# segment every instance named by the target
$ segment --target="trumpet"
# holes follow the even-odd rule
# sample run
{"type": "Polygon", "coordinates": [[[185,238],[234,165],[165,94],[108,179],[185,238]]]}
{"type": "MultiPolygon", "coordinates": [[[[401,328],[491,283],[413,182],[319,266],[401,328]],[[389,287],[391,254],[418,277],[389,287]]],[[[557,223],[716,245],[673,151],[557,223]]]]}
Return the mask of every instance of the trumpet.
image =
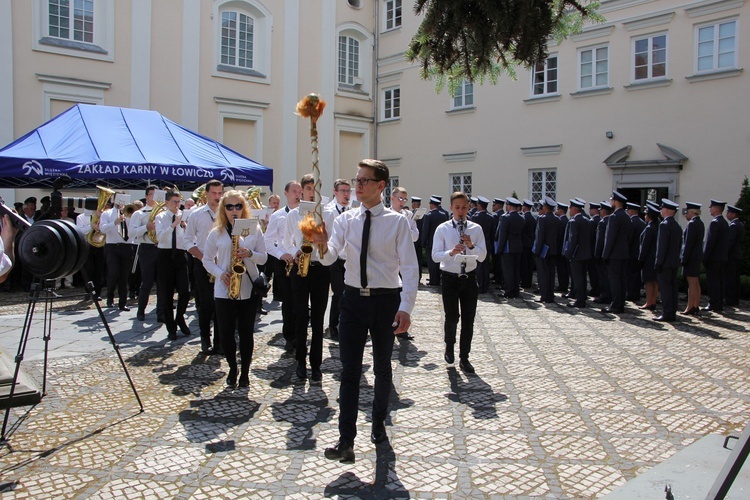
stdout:
{"type": "Polygon", "coordinates": [[[137,211],[137,207],[133,204],[128,204],[122,208],[120,212],[124,217],[128,218],[132,217],[133,213],[137,211]]]}

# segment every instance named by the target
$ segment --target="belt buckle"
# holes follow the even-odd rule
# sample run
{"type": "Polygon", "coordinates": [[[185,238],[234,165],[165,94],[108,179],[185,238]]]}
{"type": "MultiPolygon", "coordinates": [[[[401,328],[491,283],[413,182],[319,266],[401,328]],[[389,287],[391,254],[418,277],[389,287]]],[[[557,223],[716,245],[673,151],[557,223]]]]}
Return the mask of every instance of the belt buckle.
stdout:
{"type": "Polygon", "coordinates": [[[361,288],[360,291],[359,295],[362,296],[368,297],[372,294],[370,294],[370,289],[365,288],[361,288]]]}

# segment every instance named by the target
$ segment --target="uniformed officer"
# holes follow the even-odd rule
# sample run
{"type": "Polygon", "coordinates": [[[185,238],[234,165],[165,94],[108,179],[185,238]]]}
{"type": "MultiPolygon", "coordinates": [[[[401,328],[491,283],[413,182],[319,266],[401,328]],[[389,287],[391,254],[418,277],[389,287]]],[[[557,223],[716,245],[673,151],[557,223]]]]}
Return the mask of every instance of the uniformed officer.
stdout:
{"type": "Polygon", "coordinates": [[[558,250],[559,230],[559,221],[553,212],[558,204],[551,198],[546,196],[540,206],[539,215],[537,221],[535,241],[533,249],[533,253],[536,259],[537,275],[541,297],[535,302],[554,303],[554,286],[555,268],[558,250]]]}
{"type": "Polygon", "coordinates": [[[626,268],[629,255],[629,244],[632,231],[632,224],[624,208],[627,201],[626,197],[617,191],[613,191],[611,201],[614,211],[608,222],[602,256],[607,266],[612,302],[609,307],[603,308],[601,312],[612,313],[624,313],[626,288],[626,268]]]}
{"type": "Polygon", "coordinates": [[[469,221],[473,215],[477,212],[478,208],[478,197],[470,197],[469,206],[468,217],[469,221]]]}
{"type": "Polygon", "coordinates": [[[612,299],[610,286],[606,263],[602,257],[609,219],[612,213],[612,208],[609,202],[603,201],[600,204],[600,211],[601,219],[597,226],[595,241],[595,248],[594,259],[596,263],[600,286],[600,291],[599,298],[595,300],[596,303],[605,304],[610,304],[612,299]]]}
{"type": "Polygon", "coordinates": [[[703,242],[705,230],[704,225],[700,217],[701,213],[701,203],[686,202],[685,218],[688,222],[685,227],[682,238],[682,246],[680,256],[680,261],[683,268],[683,275],[686,279],[688,284],[688,302],[683,314],[690,315],[698,315],[700,307],[701,290],[699,278],[703,254],[703,242]]]}
{"type": "Polygon", "coordinates": [[[493,198],[492,205],[493,228],[491,241],[487,242],[488,247],[488,251],[491,255],[492,262],[491,267],[493,275],[493,282],[496,284],[502,284],[502,270],[501,255],[496,247],[499,224],[499,219],[505,213],[502,209],[504,201],[499,198],[493,198]]]}
{"type": "MultiPolygon", "coordinates": [[[[421,238],[423,222],[423,218],[421,217],[415,220],[417,229],[418,229],[420,236],[414,243],[415,250],[417,257],[418,266],[419,270],[419,277],[421,281],[422,257],[423,253],[422,248],[421,238]]],[[[411,198],[412,212],[416,212],[421,206],[422,201],[420,197],[412,196],[411,198]]]]}
{"type": "Polygon", "coordinates": [[[728,224],[722,215],[726,202],[711,199],[709,212],[713,219],[709,224],[706,237],[703,260],[706,271],[706,278],[709,300],[708,306],[702,310],[706,311],[722,312],[723,308],[723,295],[724,291],[723,274],[723,268],[728,260],[728,224]]]}
{"type": "Polygon", "coordinates": [[[732,205],[727,205],[727,219],[729,220],[728,235],[728,259],[727,264],[724,269],[725,283],[725,305],[730,306],[739,306],[740,278],[741,267],[743,256],[743,251],[742,247],[745,231],[744,225],[740,219],[743,210],[732,205]]]}
{"type": "Polygon", "coordinates": [[[639,261],[641,265],[642,279],[645,285],[646,295],[646,303],[638,308],[655,311],[658,294],[658,287],[657,274],[655,268],[656,248],[658,232],[658,227],[661,221],[659,206],[649,201],[646,205],[646,227],[640,235],[639,261]]]}
{"type": "Polygon", "coordinates": [[[520,264],[523,247],[523,233],[526,222],[520,212],[522,203],[514,197],[509,197],[505,199],[509,211],[499,218],[498,236],[497,243],[498,253],[501,257],[504,281],[504,296],[509,299],[520,297],[520,264]]]}
{"type": "Polygon", "coordinates": [[[569,219],[567,215],[568,205],[559,201],[554,215],[558,218],[559,224],[558,256],[556,264],[556,268],[558,284],[556,291],[561,292],[561,297],[566,298],[570,282],[569,273],[569,264],[568,259],[564,256],[563,247],[565,237],[565,233],[569,219]]]}
{"type": "Polygon", "coordinates": [[[440,286],[440,269],[439,264],[432,259],[432,246],[434,238],[434,233],[438,226],[450,218],[441,206],[441,197],[436,195],[432,195],[429,200],[430,210],[424,217],[422,229],[420,236],[422,246],[426,251],[429,276],[428,286],[440,286]]]}
{"type": "Polygon", "coordinates": [[[583,210],[585,206],[585,201],[573,198],[570,202],[570,212],[572,217],[568,222],[565,234],[566,238],[563,247],[565,256],[570,263],[573,287],[575,291],[574,302],[568,304],[569,307],[586,308],[586,266],[591,257],[591,223],[583,217],[583,210]]]}
{"type": "MultiPolygon", "coordinates": [[[[479,225],[482,229],[483,234],[488,245],[488,254],[494,237],[495,219],[486,211],[490,201],[481,195],[476,198],[476,210],[468,219],[479,225]]],[[[490,260],[486,258],[482,261],[478,262],[477,267],[477,280],[479,293],[487,293],[490,281],[490,260]]]]}
{"type": "Polygon", "coordinates": [[[598,226],[601,216],[599,215],[600,203],[589,202],[589,221],[591,225],[591,235],[590,239],[591,253],[592,258],[589,261],[587,265],[588,278],[591,286],[589,292],[592,297],[598,297],[601,293],[600,288],[599,275],[596,268],[596,260],[594,257],[595,252],[596,236],[598,226]]]}
{"type": "Polygon", "coordinates": [[[626,205],[626,211],[632,223],[632,228],[629,245],[629,256],[627,266],[627,300],[636,304],[640,299],[642,285],[640,267],[638,256],[640,248],[640,235],[647,225],[640,216],[641,208],[637,203],[628,202],[626,205]]]}
{"type": "Polygon", "coordinates": [[[523,242],[523,248],[521,256],[521,286],[525,289],[532,287],[532,279],[534,267],[534,259],[532,249],[534,244],[536,229],[537,219],[532,212],[534,205],[532,201],[528,199],[522,199],[522,214],[524,218],[524,226],[522,244],[523,242]]]}
{"type": "Polygon", "coordinates": [[[676,203],[664,198],[661,205],[661,214],[664,219],[659,226],[657,240],[655,264],[663,308],[661,315],[654,318],[655,321],[666,322],[672,322],[676,320],[676,314],[678,299],[677,272],[679,265],[679,259],[681,243],[681,228],[674,217],[679,207],[676,203]]]}

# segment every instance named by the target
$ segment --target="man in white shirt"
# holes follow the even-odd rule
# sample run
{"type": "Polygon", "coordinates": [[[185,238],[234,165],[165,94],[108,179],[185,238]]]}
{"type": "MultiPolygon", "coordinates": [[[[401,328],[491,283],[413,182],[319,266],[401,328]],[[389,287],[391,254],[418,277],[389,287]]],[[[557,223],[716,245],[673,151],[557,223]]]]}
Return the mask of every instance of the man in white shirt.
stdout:
{"type": "MultiPolygon", "coordinates": [[[[313,248],[306,277],[299,276],[299,266],[304,240],[299,225],[303,218],[298,207],[289,212],[286,218],[282,248],[285,254],[294,255],[295,263],[290,274],[294,317],[295,346],[297,363],[296,374],[300,379],[307,379],[306,361],[307,357],[307,327],[309,322],[312,333],[310,352],[311,380],[316,382],[322,380],[322,373],[320,367],[322,363],[322,346],[325,312],[327,308],[330,282],[330,273],[328,267],[321,264],[317,246],[313,248]]],[[[306,174],[300,181],[303,199],[307,201],[314,201],[314,178],[312,174],[306,174]]],[[[332,225],[334,217],[333,212],[323,212],[323,219],[332,225]]]]}
{"type": "MultiPolygon", "coordinates": [[[[145,190],[145,206],[133,214],[130,219],[132,238],[138,245],[137,255],[140,267],[141,280],[139,284],[137,318],[140,322],[145,320],[145,310],[148,304],[150,294],[154,284],[157,280],[157,268],[158,248],[147,233],[155,230],[155,222],[148,222],[156,205],[154,193],[158,186],[148,185],[145,190]]],[[[156,316],[158,322],[164,322],[164,311],[159,294],[157,282],[156,316]]]]}
{"type": "Polygon", "coordinates": [[[157,278],[159,282],[158,289],[161,293],[164,306],[165,320],[169,340],[177,340],[176,332],[178,327],[185,336],[191,334],[184,317],[189,300],[189,287],[186,255],[184,241],[184,223],[181,219],[182,214],[179,209],[181,202],[179,192],[167,191],[165,198],[166,210],[158,215],[155,220],[155,229],[158,240],[157,246],[159,250],[157,262],[159,271],[157,278]],[[174,293],[176,289],[178,296],[178,302],[175,310],[173,310],[174,293]]]}
{"type": "Polygon", "coordinates": [[[460,368],[467,373],[476,373],[469,360],[478,295],[478,287],[476,271],[477,263],[485,260],[487,252],[482,226],[467,220],[470,199],[464,192],[456,192],[451,195],[451,207],[453,218],[439,225],[435,232],[432,248],[432,259],[439,264],[441,273],[442,299],[445,312],[444,335],[446,346],[444,358],[448,364],[454,364],[454,345],[456,341],[457,326],[460,316],[461,324],[459,350],[460,368]],[[467,260],[465,264],[456,262],[455,255],[477,255],[476,260],[467,260]]]}
{"type": "MultiPolygon", "coordinates": [[[[338,341],[339,304],[344,291],[344,266],[345,262],[343,258],[338,258],[329,268],[332,294],[331,305],[329,313],[329,333],[331,340],[338,341]]],[[[350,208],[351,185],[347,179],[339,179],[334,182],[334,200],[329,206],[328,210],[333,214],[333,219],[350,208]]]]}
{"type": "Polygon", "coordinates": [[[288,354],[294,352],[296,339],[294,328],[294,318],[291,285],[291,279],[286,272],[286,267],[292,265],[294,259],[292,255],[283,250],[282,245],[286,224],[286,218],[289,212],[298,207],[301,197],[301,186],[295,179],[287,183],[284,189],[284,194],[287,204],[285,208],[278,210],[271,215],[265,234],[265,244],[268,255],[276,258],[276,269],[274,270],[273,287],[274,300],[281,302],[282,322],[282,333],[286,343],[285,349],[288,354]]]}
{"type": "Polygon", "coordinates": [[[321,261],[328,266],[340,256],[345,258],[345,291],[340,304],[339,339],[342,366],[339,402],[339,441],[337,445],[324,451],[326,458],[344,463],[354,463],[353,445],[357,432],[356,426],[364,349],[369,331],[372,340],[374,383],[371,441],[377,444],[387,439],[385,426],[392,383],[391,359],[395,335],[409,330],[418,286],[418,268],[408,221],[404,216],[384,207],[381,197],[389,178],[389,169],[382,161],[367,159],[359,162],[356,178],[351,180],[361,207],[346,212],[335,219],[330,241],[327,232],[315,236],[313,243],[322,244],[327,251],[321,261]]]}
{"type": "MultiPolygon", "coordinates": [[[[93,283],[94,293],[97,298],[100,298],[106,272],[104,254],[104,248],[89,245],[89,253],[84,268],[87,279],[93,283]]],[[[84,208],[84,212],[78,215],[76,219],[76,227],[79,233],[86,239],[88,235],[92,230],[91,221],[93,212],[84,208]]]]}
{"type": "Polygon", "coordinates": [[[14,242],[17,229],[13,226],[9,215],[3,215],[2,220],[2,226],[0,230],[0,283],[2,283],[6,280],[13,265],[14,253],[14,242]]]}
{"type": "Polygon", "coordinates": [[[128,293],[128,278],[132,267],[134,250],[133,245],[129,243],[128,224],[129,219],[125,218],[121,213],[121,206],[115,206],[101,213],[100,224],[100,231],[106,235],[105,254],[107,273],[107,307],[114,307],[114,300],[115,288],[117,291],[120,311],[130,311],[127,305],[128,293]]]}
{"type": "Polygon", "coordinates": [[[214,285],[202,262],[203,252],[208,235],[213,227],[223,190],[223,183],[218,180],[211,180],[206,185],[206,204],[193,209],[188,220],[184,235],[184,247],[193,258],[192,265],[195,281],[196,302],[201,339],[201,350],[203,354],[208,355],[214,354],[219,355],[223,354],[218,326],[219,319],[215,315],[214,285]],[[213,322],[213,347],[211,340],[211,326],[213,322]]]}
{"type": "MultiPolygon", "coordinates": [[[[420,233],[417,227],[417,222],[412,218],[414,213],[407,209],[406,206],[409,198],[407,190],[403,186],[398,186],[393,188],[390,199],[391,203],[391,209],[398,213],[403,214],[409,222],[409,225],[413,242],[415,243],[420,240],[420,233]]],[[[397,337],[402,340],[410,340],[414,338],[407,332],[397,334],[397,337]]]]}

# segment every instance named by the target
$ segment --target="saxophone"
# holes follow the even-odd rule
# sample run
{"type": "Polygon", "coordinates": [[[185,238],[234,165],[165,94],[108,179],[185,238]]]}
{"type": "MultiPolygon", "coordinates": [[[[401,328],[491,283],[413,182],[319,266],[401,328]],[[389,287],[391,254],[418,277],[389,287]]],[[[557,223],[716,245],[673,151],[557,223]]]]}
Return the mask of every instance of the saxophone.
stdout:
{"type": "Polygon", "coordinates": [[[246,268],[243,263],[241,258],[236,256],[239,249],[239,243],[240,235],[232,235],[232,244],[231,255],[232,257],[230,281],[228,289],[228,298],[234,300],[240,299],[242,278],[246,271],[246,268]]]}
{"type": "Polygon", "coordinates": [[[298,260],[298,275],[301,277],[306,277],[309,269],[313,247],[311,243],[306,239],[308,238],[304,238],[300,248],[301,253],[298,260]]]}

